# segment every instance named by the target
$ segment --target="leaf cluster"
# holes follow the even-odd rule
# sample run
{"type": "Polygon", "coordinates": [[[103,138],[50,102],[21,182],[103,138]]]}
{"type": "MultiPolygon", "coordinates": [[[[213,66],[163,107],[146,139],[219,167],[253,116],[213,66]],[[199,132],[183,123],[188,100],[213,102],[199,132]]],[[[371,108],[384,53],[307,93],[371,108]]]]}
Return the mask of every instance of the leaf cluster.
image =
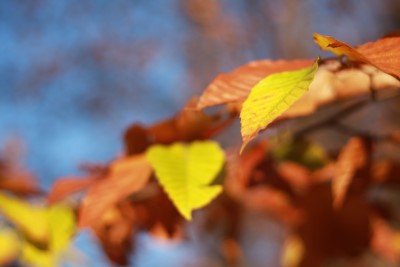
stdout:
{"type": "MultiPolygon", "coordinates": [[[[245,224],[245,216],[249,211],[269,216],[285,226],[289,232],[282,248],[281,266],[323,266],[338,261],[350,262],[350,257],[372,255],[392,265],[400,261],[399,230],[394,226],[400,222],[395,200],[376,197],[373,193],[387,195],[399,185],[400,162],[391,152],[383,157],[378,148],[384,143],[394,147],[400,145],[399,126],[393,119],[387,132],[365,129],[361,125],[348,125],[344,121],[368,106],[398,104],[400,81],[400,37],[388,37],[355,48],[332,37],[315,34],[313,39],[321,49],[332,51],[337,57],[329,59],[271,60],[253,61],[226,74],[217,75],[199,99],[193,99],[175,116],[151,125],[132,124],[123,135],[124,153],[107,164],[86,168],[86,175],[79,177],[63,177],[56,182],[48,194],[39,190],[31,175],[6,160],[0,161],[0,212],[6,223],[0,226],[0,265],[16,262],[38,266],[55,266],[65,252],[74,234],[87,227],[96,236],[109,259],[116,264],[126,265],[134,247],[132,235],[144,231],[160,238],[187,240],[187,221],[193,220],[202,233],[216,236],[216,257],[228,266],[244,265],[246,260],[240,238],[245,224]],[[242,146],[222,148],[214,138],[227,138],[233,122],[240,118],[242,146]],[[334,148],[316,142],[313,136],[327,129],[339,132],[346,140],[334,148]],[[31,201],[32,195],[47,201],[31,201]],[[265,131],[264,138],[257,137],[265,131]]],[[[369,125],[378,123],[362,117],[362,112],[358,120],[367,120],[369,125]]],[[[329,138],[325,138],[331,146],[334,142],[329,138]]]]}

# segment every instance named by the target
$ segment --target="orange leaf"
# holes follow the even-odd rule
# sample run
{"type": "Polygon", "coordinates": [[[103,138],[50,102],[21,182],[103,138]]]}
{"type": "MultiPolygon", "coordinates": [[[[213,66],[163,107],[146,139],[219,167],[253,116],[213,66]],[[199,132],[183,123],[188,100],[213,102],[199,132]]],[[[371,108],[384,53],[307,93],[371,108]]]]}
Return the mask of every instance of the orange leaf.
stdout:
{"type": "Polygon", "coordinates": [[[269,60],[263,60],[253,61],[238,68],[226,74],[220,74],[211,82],[205,90],[198,103],[197,108],[202,109],[209,106],[213,106],[236,101],[243,101],[249,94],[252,88],[260,81],[267,76],[271,74],[286,71],[290,71],[300,69],[312,65],[313,60],[306,59],[302,60],[292,60],[288,61],[282,60],[275,61],[269,60]]]}
{"type": "Polygon", "coordinates": [[[326,36],[318,34],[319,33],[314,33],[314,41],[321,49],[330,51],[335,54],[339,56],[347,56],[351,61],[355,61],[360,62],[369,63],[368,59],[366,58],[355,49],[349,45],[343,42],[339,41],[334,38],[330,36],[326,36]]]}
{"type": "Polygon", "coordinates": [[[346,193],[356,171],[365,165],[367,161],[366,150],[365,145],[362,139],[358,137],[355,137],[350,139],[340,153],[337,162],[335,175],[332,181],[332,186],[333,204],[334,208],[339,208],[342,206],[346,193]]]}
{"type": "Polygon", "coordinates": [[[109,176],[96,182],[89,190],[83,200],[80,208],[79,227],[92,226],[104,212],[120,201],[143,188],[146,184],[151,174],[152,170],[151,166],[143,155],[134,156],[120,159],[113,162],[110,167],[110,172],[109,176]]]}
{"type": "Polygon", "coordinates": [[[390,74],[400,80],[400,37],[388,37],[386,38],[380,39],[374,42],[367,43],[357,48],[357,51],[367,57],[370,63],[378,68],[384,72],[390,74]]]}
{"type": "Polygon", "coordinates": [[[135,230],[135,212],[132,206],[126,202],[122,202],[118,205],[112,206],[106,209],[97,219],[92,228],[93,231],[100,242],[103,250],[111,261],[119,266],[126,266],[129,262],[129,254],[131,253],[132,245],[132,236],[135,230]]]}
{"type": "Polygon", "coordinates": [[[321,49],[330,51],[339,56],[347,56],[350,61],[366,63],[376,67],[382,71],[400,79],[400,37],[389,37],[378,40],[374,42],[367,43],[357,48],[354,48],[343,42],[337,40],[330,36],[325,36],[314,32],[314,41],[321,49]]]}
{"type": "Polygon", "coordinates": [[[62,200],[68,196],[72,194],[86,189],[95,183],[98,178],[93,176],[78,178],[73,177],[65,178],[58,180],[54,183],[52,188],[48,196],[47,200],[48,204],[53,204],[62,200]]]}
{"type": "Polygon", "coordinates": [[[372,228],[372,232],[371,249],[390,263],[395,264],[399,262],[400,258],[400,232],[394,229],[386,222],[380,218],[372,215],[371,222],[372,228]]]}

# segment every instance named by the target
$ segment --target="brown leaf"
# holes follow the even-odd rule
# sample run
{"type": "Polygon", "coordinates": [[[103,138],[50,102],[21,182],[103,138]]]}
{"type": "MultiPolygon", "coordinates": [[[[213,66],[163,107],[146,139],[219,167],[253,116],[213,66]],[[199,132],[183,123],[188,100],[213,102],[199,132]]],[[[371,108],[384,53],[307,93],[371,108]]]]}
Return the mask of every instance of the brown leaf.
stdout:
{"type": "Polygon", "coordinates": [[[111,206],[102,212],[92,225],[92,229],[99,240],[104,251],[112,262],[121,265],[127,265],[129,260],[129,254],[131,253],[133,236],[136,217],[134,209],[126,202],[122,202],[117,205],[111,206]]]}
{"type": "Polygon", "coordinates": [[[336,209],[341,207],[343,203],[346,193],[351,182],[357,170],[363,167],[367,162],[367,153],[364,141],[358,137],[352,137],[348,142],[342,150],[339,155],[336,166],[336,170],[335,175],[332,181],[332,185],[333,205],[336,209]]]}
{"type": "Polygon", "coordinates": [[[198,110],[207,107],[238,101],[243,101],[249,94],[252,88],[262,79],[271,74],[275,73],[300,69],[312,65],[313,60],[305,59],[303,60],[289,60],[291,61],[281,60],[276,61],[270,60],[263,60],[253,61],[238,68],[226,74],[221,74],[217,76],[205,90],[197,105],[198,110]]]}
{"type": "Polygon", "coordinates": [[[89,190],[82,201],[79,216],[79,226],[82,227],[93,225],[102,213],[107,210],[121,200],[138,191],[144,187],[148,181],[152,171],[151,165],[146,159],[144,155],[138,155],[120,159],[113,162],[110,167],[110,172],[108,177],[97,181],[89,190]]]}
{"type": "Polygon", "coordinates": [[[0,179],[0,189],[3,189],[18,195],[34,195],[39,193],[42,192],[36,182],[33,178],[29,176],[23,177],[24,176],[20,176],[18,177],[8,178],[4,179],[0,179]]]}
{"type": "Polygon", "coordinates": [[[37,182],[32,174],[19,166],[18,162],[13,159],[9,159],[5,158],[5,159],[0,158],[0,189],[6,190],[15,194],[20,195],[32,195],[37,194],[42,192],[37,183],[37,182]]]}
{"type": "Polygon", "coordinates": [[[389,262],[395,265],[399,262],[400,258],[400,232],[394,229],[386,222],[378,217],[374,216],[371,218],[372,232],[371,249],[389,262]]]}
{"type": "Polygon", "coordinates": [[[269,186],[259,186],[257,187],[248,189],[243,199],[243,203],[247,209],[248,208],[261,212],[266,212],[277,216],[281,221],[290,225],[296,225],[301,218],[301,214],[298,209],[295,208],[291,201],[290,197],[282,191],[281,191],[269,186]]]}
{"type": "Polygon", "coordinates": [[[289,161],[286,161],[279,163],[277,167],[277,170],[281,177],[289,183],[295,191],[297,191],[301,193],[308,189],[311,183],[311,173],[308,169],[301,165],[297,163],[289,161]]]}
{"type": "Polygon", "coordinates": [[[145,127],[138,124],[132,125],[124,134],[125,149],[127,155],[132,155],[144,152],[151,144],[170,144],[179,141],[188,142],[196,140],[202,140],[210,138],[217,134],[228,126],[233,122],[234,117],[228,117],[224,118],[220,114],[208,115],[201,111],[196,109],[197,100],[191,99],[179,113],[172,117],[149,126],[145,127]]]}
{"type": "Polygon", "coordinates": [[[358,52],[364,55],[369,61],[373,65],[384,72],[390,74],[400,80],[400,37],[398,36],[396,37],[389,37],[377,40],[378,41],[367,43],[356,48],[358,52]]]}
{"type": "Polygon", "coordinates": [[[74,177],[65,177],[58,180],[54,183],[51,190],[48,195],[47,200],[48,204],[53,204],[60,201],[64,199],[70,195],[86,189],[93,185],[99,177],[91,176],[86,177],[80,177],[82,178],[74,177]]]}
{"type": "Polygon", "coordinates": [[[226,192],[236,198],[240,198],[249,183],[251,175],[255,167],[266,157],[267,149],[267,143],[260,142],[255,146],[251,149],[246,151],[242,156],[239,156],[238,151],[235,150],[227,151],[226,155],[227,175],[225,179],[224,187],[226,192]]]}
{"type": "MultiPolygon", "coordinates": [[[[174,205],[159,185],[151,184],[144,189],[149,192],[140,192],[144,195],[143,199],[133,199],[133,203],[137,217],[137,224],[139,229],[150,231],[152,234],[157,235],[161,233],[166,234],[170,238],[179,237],[181,225],[183,221],[183,217],[179,213],[174,205]]],[[[140,198],[139,193],[137,198],[140,198]]]]}
{"type": "Polygon", "coordinates": [[[322,48],[320,49],[328,50],[338,55],[345,55],[352,61],[370,64],[376,67],[384,72],[393,76],[398,79],[400,79],[400,37],[389,37],[380,39],[374,42],[367,43],[356,48],[354,48],[343,42],[337,40],[330,36],[325,36],[314,33],[314,41],[322,48]]]}
{"type": "Polygon", "coordinates": [[[143,126],[139,124],[133,124],[125,131],[124,135],[124,139],[125,149],[126,155],[132,155],[144,153],[149,146],[150,146],[152,142],[149,135],[148,130],[143,126]]]}
{"type": "Polygon", "coordinates": [[[366,58],[355,49],[349,45],[334,38],[330,36],[326,36],[318,34],[319,33],[314,33],[313,38],[314,41],[321,49],[330,51],[335,54],[339,56],[346,56],[352,61],[367,63],[368,63],[368,59],[366,58]]]}

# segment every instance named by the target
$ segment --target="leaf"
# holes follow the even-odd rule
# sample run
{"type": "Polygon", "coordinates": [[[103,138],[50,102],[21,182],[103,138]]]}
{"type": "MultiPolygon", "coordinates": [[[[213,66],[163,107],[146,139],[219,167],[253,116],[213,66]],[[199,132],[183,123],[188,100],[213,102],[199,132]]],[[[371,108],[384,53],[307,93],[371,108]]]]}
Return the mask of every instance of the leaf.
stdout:
{"type": "Polygon", "coordinates": [[[75,232],[75,217],[71,207],[64,205],[55,205],[46,209],[47,213],[47,220],[49,241],[47,249],[42,249],[29,242],[29,240],[24,242],[22,250],[22,261],[34,266],[51,267],[60,265],[59,264],[62,253],[68,246],[75,232]]]}
{"type": "Polygon", "coordinates": [[[368,59],[366,58],[360,53],[355,49],[349,45],[343,42],[339,41],[334,38],[330,36],[326,36],[318,34],[319,33],[314,33],[313,38],[314,36],[314,41],[321,49],[330,51],[331,52],[339,56],[346,56],[350,59],[348,60],[354,61],[368,63],[368,59]]]}
{"type": "Polygon", "coordinates": [[[367,43],[358,47],[357,46],[357,51],[366,56],[371,64],[375,66],[379,69],[386,73],[391,75],[400,80],[400,36],[397,37],[389,37],[378,40],[374,42],[367,43]]]}
{"type": "Polygon", "coordinates": [[[119,266],[126,266],[129,262],[129,254],[132,253],[132,248],[133,234],[136,227],[136,214],[131,205],[128,201],[121,201],[120,203],[112,206],[101,214],[97,221],[92,225],[92,229],[101,244],[103,250],[111,261],[119,266]]]}
{"type": "Polygon", "coordinates": [[[376,216],[372,216],[371,218],[372,232],[371,249],[376,253],[389,262],[394,265],[399,262],[400,258],[400,232],[394,229],[386,222],[383,219],[376,216]]]}
{"type": "Polygon", "coordinates": [[[9,266],[9,264],[13,261],[15,261],[18,256],[20,252],[20,248],[21,246],[19,238],[15,231],[14,232],[12,228],[1,226],[0,231],[0,266],[9,266]]]}
{"type": "Polygon", "coordinates": [[[137,124],[130,126],[124,134],[125,150],[128,155],[132,155],[140,153],[144,151],[150,146],[154,144],[169,144],[180,141],[189,142],[197,140],[205,140],[217,134],[228,126],[234,121],[234,117],[228,117],[218,113],[212,115],[208,115],[202,111],[196,109],[197,100],[193,98],[187,103],[179,113],[172,117],[149,126],[147,128],[137,124]]]}
{"type": "Polygon", "coordinates": [[[58,205],[47,208],[39,205],[35,205],[13,197],[4,194],[0,194],[0,211],[7,219],[13,223],[18,230],[22,232],[24,238],[21,247],[22,252],[21,257],[23,261],[34,266],[47,266],[51,267],[56,265],[61,252],[67,247],[75,231],[75,219],[74,214],[71,208],[67,206],[58,205]]]}
{"type": "Polygon", "coordinates": [[[98,177],[92,176],[87,177],[79,178],[72,177],[64,178],[58,180],[54,183],[52,188],[47,198],[48,204],[53,204],[62,200],[68,196],[72,194],[86,189],[91,186],[97,181],[98,177]]]}
{"type": "Polygon", "coordinates": [[[315,33],[314,36],[314,41],[321,49],[330,51],[339,56],[347,56],[350,61],[359,62],[370,64],[376,67],[382,71],[391,75],[400,80],[400,37],[389,37],[378,40],[374,42],[367,43],[357,48],[354,48],[343,42],[337,40],[330,36],[326,36],[315,33]]]}
{"type": "Polygon", "coordinates": [[[73,210],[68,205],[57,204],[59,205],[53,205],[48,208],[48,217],[50,232],[50,248],[53,252],[57,252],[61,251],[66,248],[70,241],[71,237],[75,234],[76,230],[75,217],[73,210]]]}
{"type": "Polygon", "coordinates": [[[147,153],[147,157],[155,170],[157,176],[160,183],[180,213],[188,220],[192,218],[191,214],[192,210],[203,207],[218,195],[222,190],[221,185],[210,185],[222,168],[224,161],[224,154],[217,143],[209,141],[198,142],[187,145],[180,143],[176,143],[170,146],[155,145],[150,148],[147,153]]]}
{"type": "Polygon", "coordinates": [[[102,214],[114,205],[121,200],[138,191],[144,187],[148,181],[152,171],[151,166],[144,156],[143,154],[120,159],[113,162],[110,167],[110,173],[108,177],[99,180],[89,189],[82,202],[79,215],[79,226],[82,227],[94,225],[102,214]]]}
{"type": "Polygon", "coordinates": [[[241,120],[241,129],[243,144],[241,150],[242,151],[247,144],[263,129],[276,118],[288,109],[306,92],[313,79],[318,67],[318,60],[316,60],[312,66],[294,71],[272,74],[258,83],[252,90],[244,103],[240,114],[241,120]]]}
{"type": "Polygon", "coordinates": [[[19,199],[0,193],[0,212],[6,217],[31,240],[39,245],[46,246],[49,240],[49,226],[47,222],[47,210],[40,206],[34,206],[29,203],[19,199]]]}
{"type": "Polygon", "coordinates": [[[336,209],[341,207],[345,196],[349,186],[357,170],[364,166],[367,162],[366,149],[364,143],[362,139],[358,137],[353,137],[355,138],[351,138],[339,154],[336,166],[336,170],[335,175],[332,181],[332,185],[333,205],[336,209]]]}
{"type": "Polygon", "coordinates": [[[253,61],[238,68],[226,74],[220,74],[207,87],[201,97],[197,105],[198,110],[206,107],[218,105],[236,101],[242,101],[248,96],[251,90],[257,83],[270,74],[277,73],[284,71],[290,71],[300,69],[311,65],[313,61],[311,60],[305,59],[303,60],[292,60],[288,61],[280,60],[276,61],[268,60],[263,60],[253,61]]]}

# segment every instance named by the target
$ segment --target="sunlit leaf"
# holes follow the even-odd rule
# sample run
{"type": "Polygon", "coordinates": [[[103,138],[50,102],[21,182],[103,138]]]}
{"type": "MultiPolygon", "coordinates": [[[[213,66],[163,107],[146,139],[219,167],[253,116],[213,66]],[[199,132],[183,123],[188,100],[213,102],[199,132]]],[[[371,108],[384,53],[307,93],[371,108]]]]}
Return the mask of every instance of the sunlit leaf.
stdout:
{"type": "Polygon", "coordinates": [[[31,264],[32,266],[49,267],[57,266],[61,259],[62,253],[67,249],[76,230],[75,218],[73,210],[68,205],[54,205],[46,209],[47,224],[49,230],[47,234],[49,241],[45,249],[39,247],[26,240],[23,245],[22,254],[22,261],[31,264]]]}
{"type": "Polygon", "coordinates": [[[321,49],[330,51],[339,56],[345,56],[352,61],[370,64],[387,73],[399,79],[400,79],[400,37],[389,37],[378,40],[374,42],[367,43],[357,48],[354,48],[343,42],[337,40],[330,36],[325,36],[315,33],[314,36],[314,40],[321,49]]]}
{"type": "Polygon", "coordinates": [[[34,206],[31,204],[22,200],[0,193],[0,213],[4,214],[7,218],[9,220],[14,224],[31,240],[40,244],[46,244],[49,240],[49,227],[47,219],[47,210],[40,206],[34,206]]]}
{"type": "Polygon", "coordinates": [[[51,267],[58,266],[57,261],[59,260],[58,259],[51,251],[47,250],[43,250],[38,248],[32,244],[28,242],[25,242],[23,248],[21,259],[22,262],[27,263],[31,266],[38,267],[51,267]]]}
{"type": "Polygon", "coordinates": [[[231,102],[244,100],[249,94],[251,90],[257,83],[270,74],[288,71],[296,70],[312,65],[313,60],[304,59],[306,60],[279,60],[275,61],[271,60],[263,60],[253,61],[238,68],[226,74],[220,74],[207,86],[198,103],[197,108],[200,109],[207,107],[231,102]]]}
{"type": "Polygon", "coordinates": [[[332,186],[333,204],[334,208],[338,208],[342,206],[346,193],[351,182],[357,170],[366,164],[367,158],[365,145],[362,139],[358,137],[355,137],[350,139],[340,153],[337,161],[335,175],[332,181],[332,186]]]}
{"type": "Polygon", "coordinates": [[[20,241],[18,236],[14,230],[10,228],[1,226],[0,231],[0,266],[8,266],[7,264],[15,260],[18,256],[20,252],[20,245],[21,247],[20,241]]]}
{"type": "Polygon", "coordinates": [[[319,33],[314,33],[314,41],[321,49],[330,51],[331,52],[339,56],[347,56],[350,60],[355,61],[367,63],[368,59],[366,58],[360,53],[355,49],[349,45],[343,42],[339,41],[334,38],[330,36],[326,36],[318,34],[319,33]]]}
{"type": "Polygon", "coordinates": [[[70,242],[70,241],[76,230],[75,217],[73,210],[69,206],[65,205],[54,205],[48,208],[48,220],[50,228],[50,248],[53,252],[57,252],[62,250],[66,248],[70,242]]]}
{"type": "Polygon", "coordinates": [[[318,59],[312,66],[298,70],[273,74],[259,82],[252,90],[243,105],[242,110],[240,115],[241,119],[241,130],[243,142],[241,150],[258,134],[258,132],[267,127],[267,125],[293,105],[307,90],[313,79],[318,67],[318,59]]]}
{"type": "Polygon", "coordinates": [[[110,174],[106,177],[97,181],[89,190],[83,200],[81,205],[79,217],[79,226],[82,227],[93,225],[101,215],[104,212],[121,200],[138,191],[144,187],[148,180],[151,174],[151,168],[150,164],[143,155],[139,155],[117,160],[110,165],[110,174]]]}
{"type": "Polygon", "coordinates": [[[49,267],[55,266],[61,252],[66,249],[75,231],[75,221],[74,214],[71,208],[67,206],[56,205],[48,208],[42,205],[35,205],[5,194],[0,194],[0,212],[4,215],[6,219],[13,223],[22,234],[23,239],[21,245],[21,260],[34,266],[49,267]]]}
{"type": "Polygon", "coordinates": [[[147,156],[156,172],[159,181],[168,195],[179,211],[187,220],[191,220],[192,214],[192,210],[202,207],[207,204],[219,194],[222,190],[221,185],[210,185],[222,168],[224,161],[224,153],[216,142],[205,141],[203,142],[195,142],[189,145],[178,143],[168,146],[155,145],[148,150],[147,156]]]}
{"type": "Polygon", "coordinates": [[[377,40],[378,41],[367,43],[358,47],[357,46],[357,51],[363,55],[368,58],[369,62],[384,72],[390,74],[400,80],[400,37],[389,37],[377,40]]]}

